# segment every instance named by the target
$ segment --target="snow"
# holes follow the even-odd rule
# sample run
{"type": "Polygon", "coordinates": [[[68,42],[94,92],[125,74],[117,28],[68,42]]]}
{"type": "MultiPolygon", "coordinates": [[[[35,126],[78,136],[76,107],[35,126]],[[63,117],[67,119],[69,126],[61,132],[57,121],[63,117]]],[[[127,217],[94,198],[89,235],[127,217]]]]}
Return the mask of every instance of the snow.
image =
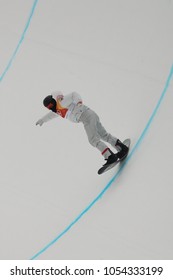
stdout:
{"type": "MultiPolygon", "coordinates": [[[[173,2],[169,0],[124,0],[84,0],[48,0],[38,2],[23,41],[10,67],[0,83],[1,100],[0,121],[1,130],[0,161],[0,215],[1,223],[0,240],[1,244],[0,259],[30,259],[48,245],[47,249],[38,255],[39,259],[173,259],[173,242],[172,238],[173,224],[173,202],[172,153],[173,131],[172,121],[173,87],[172,75],[168,86],[166,83],[172,68],[173,58],[172,52],[173,46],[173,2]],[[102,198],[96,199],[117,173],[118,167],[100,176],[96,173],[104,161],[97,150],[90,146],[81,123],[75,124],[59,118],[39,127],[35,125],[36,121],[48,111],[42,106],[42,99],[52,91],[61,90],[66,93],[77,91],[82,95],[84,103],[96,111],[107,130],[122,140],[130,136],[132,143],[131,152],[135,146],[146,126],[165,88],[165,95],[150,125],[122,171],[105,191],[102,198]],[[51,244],[61,233],[63,234],[57,241],[51,244]],[[95,199],[96,203],[88,208],[95,199]],[[76,221],[83,211],[86,212],[76,221]]],[[[1,14],[0,33],[1,37],[0,68],[1,76],[21,37],[33,5],[34,1],[11,0],[1,1],[1,14]]]]}

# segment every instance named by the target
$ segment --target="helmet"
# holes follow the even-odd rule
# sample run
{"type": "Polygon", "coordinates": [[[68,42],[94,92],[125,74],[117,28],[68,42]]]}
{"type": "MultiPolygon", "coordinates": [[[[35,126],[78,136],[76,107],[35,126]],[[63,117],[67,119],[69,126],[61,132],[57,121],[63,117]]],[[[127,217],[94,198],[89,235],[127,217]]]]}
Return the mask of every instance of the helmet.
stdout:
{"type": "Polygon", "coordinates": [[[43,103],[43,105],[54,112],[56,112],[56,101],[53,97],[52,95],[48,95],[48,96],[44,98],[43,103]]]}

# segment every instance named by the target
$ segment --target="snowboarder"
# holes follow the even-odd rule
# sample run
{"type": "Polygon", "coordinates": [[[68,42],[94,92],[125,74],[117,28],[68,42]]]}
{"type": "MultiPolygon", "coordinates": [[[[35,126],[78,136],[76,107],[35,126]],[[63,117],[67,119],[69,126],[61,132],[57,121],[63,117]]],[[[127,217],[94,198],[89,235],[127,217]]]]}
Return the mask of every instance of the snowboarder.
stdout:
{"type": "Polygon", "coordinates": [[[74,92],[63,96],[62,92],[57,91],[51,94],[44,98],[43,105],[51,111],[37,121],[36,124],[42,126],[46,122],[50,120],[59,116],[68,119],[73,122],[78,123],[83,123],[90,144],[98,149],[101,153],[106,161],[106,162],[103,166],[108,165],[122,158],[127,154],[128,150],[127,146],[125,145],[117,138],[108,133],[102,125],[98,116],[95,112],[85,105],[84,105],[81,97],[78,93],[74,92]],[[118,151],[115,155],[111,150],[105,143],[106,142],[108,143],[118,151]]]}

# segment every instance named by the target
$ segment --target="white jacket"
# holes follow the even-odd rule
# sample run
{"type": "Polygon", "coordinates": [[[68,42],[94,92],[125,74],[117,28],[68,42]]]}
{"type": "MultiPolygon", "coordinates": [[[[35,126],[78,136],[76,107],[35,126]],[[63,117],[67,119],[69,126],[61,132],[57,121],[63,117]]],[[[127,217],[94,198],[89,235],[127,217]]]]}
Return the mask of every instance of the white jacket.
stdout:
{"type": "Polygon", "coordinates": [[[47,122],[52,119],[57,117],[60,116],[63,118],[66,118],[73,122],[78,123],[83,112],[87,110],[89,108],[88,107],[82,104],[82,99],[80,95],[78,93],[74,92],[64,96],[61,92],[57,91],[57,92],[52,93],[53,98],[57,101],[57,106],[58,110],[57,113],[55,113],[51,111],[41,118],[36,124],[37,125],[41,125],[46,122],[47,122]]]}

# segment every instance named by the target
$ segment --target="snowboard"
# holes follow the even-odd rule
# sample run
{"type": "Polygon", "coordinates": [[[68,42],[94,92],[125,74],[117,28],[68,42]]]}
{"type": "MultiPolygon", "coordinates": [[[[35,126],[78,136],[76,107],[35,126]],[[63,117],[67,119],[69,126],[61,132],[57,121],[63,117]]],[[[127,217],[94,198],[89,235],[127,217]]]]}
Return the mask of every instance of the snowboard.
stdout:
{"type": "Polygon", "coordinates": [[[127,156],[129,152],[131,140],[129,138],[123,141],[124,146],[125,145],[129,148],[127,154],[121,159],[119,159],[113,163],[109,164],[110,165],[103,166],[98,170],[98,174],[100,175],[107,171],[111,169],[119,163],[123,161],[127,156]]]}

